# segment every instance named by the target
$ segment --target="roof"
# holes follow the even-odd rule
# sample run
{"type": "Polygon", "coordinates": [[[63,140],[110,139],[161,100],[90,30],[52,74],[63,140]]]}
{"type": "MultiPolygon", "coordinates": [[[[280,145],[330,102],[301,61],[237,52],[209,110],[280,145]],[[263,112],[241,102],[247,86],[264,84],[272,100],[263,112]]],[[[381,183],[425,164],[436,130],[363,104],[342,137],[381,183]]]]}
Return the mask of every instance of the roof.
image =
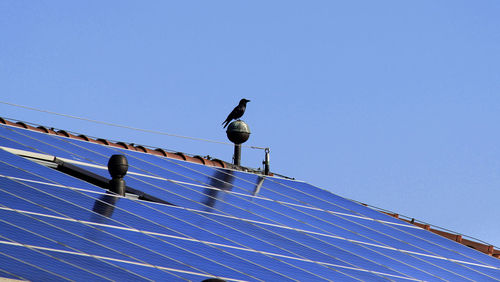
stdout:
{"type": "Polygon", "coordinates": [[[400,219],[396,214],[382,212],[301,181],[260,174],[222,161],[176,153],[87,137],[0,119],[0,225],[0,277],[34,280],[57,279],[86,280],[201,280],[209,278],[218,278],[230,281],[251,280],[275,281],[290,280],[500,280],[499,252],[491,246],[465,239],[460,235],[438,230],[411,220],[400,219]],[[124,179],[127,187],[125,196],[116,195],[106,189],[109,178],[107,163],[111,155],[124,155],[128,159],[129,169],[124,179]]]}

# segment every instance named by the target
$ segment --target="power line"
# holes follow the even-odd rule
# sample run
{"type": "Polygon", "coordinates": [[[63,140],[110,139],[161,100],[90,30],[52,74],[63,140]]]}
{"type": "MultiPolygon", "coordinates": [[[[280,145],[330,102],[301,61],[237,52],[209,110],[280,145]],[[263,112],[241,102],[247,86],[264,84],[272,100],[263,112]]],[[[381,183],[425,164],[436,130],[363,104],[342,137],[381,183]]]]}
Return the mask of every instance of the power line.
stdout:
{"type": "MultiPolygon", "coordinates": [[[[213,143],[233,146],[234,144],[232,143],[201,138],[186,136],[164,132],[163,131],[151,130],[139,128],[118,124],[102,121],[71,115],[50,111],[32,107],[7,102],[3,101],[0,101],[1,104],[3,104],[25,109],[65,117],[99,124],[126,129],[143,132],[161,135],[192,140],[197,141],[213,143]]],[[[242,148],[243,147],[254,149],[265,150],[269,150],[269,148],[262,147],[245,145],[241,144],[242,148]]]]}

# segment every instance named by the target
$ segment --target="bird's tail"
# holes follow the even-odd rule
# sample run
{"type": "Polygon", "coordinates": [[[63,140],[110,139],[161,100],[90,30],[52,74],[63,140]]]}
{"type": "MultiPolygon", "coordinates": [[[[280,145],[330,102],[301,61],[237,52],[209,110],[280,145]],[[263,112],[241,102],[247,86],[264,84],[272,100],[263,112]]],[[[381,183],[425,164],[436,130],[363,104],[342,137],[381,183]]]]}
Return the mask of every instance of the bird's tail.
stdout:
{"type": "Polygon", "coordinates": [[[225,128],[226,128],[229,123],[229,121],[224,121],[222,124],[224,129],[225,128]],[[224,125],[224,123],[225,123],[225,124],[224,125]]]}

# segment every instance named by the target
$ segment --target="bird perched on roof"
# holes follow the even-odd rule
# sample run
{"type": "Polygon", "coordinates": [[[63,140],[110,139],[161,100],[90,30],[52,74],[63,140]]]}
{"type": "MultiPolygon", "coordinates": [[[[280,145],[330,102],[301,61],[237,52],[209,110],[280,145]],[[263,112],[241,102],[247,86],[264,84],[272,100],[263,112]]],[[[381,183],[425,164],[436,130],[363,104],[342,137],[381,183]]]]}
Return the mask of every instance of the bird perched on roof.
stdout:
{"type": "Polygon", "coordinates": [[[246,103],[251,101],[246,99],[241,99],[239,103],[231,112],[223,123],[222,122],[224,128],[234,119],[238,119],[242,117],[246,109],[246,103]]]}

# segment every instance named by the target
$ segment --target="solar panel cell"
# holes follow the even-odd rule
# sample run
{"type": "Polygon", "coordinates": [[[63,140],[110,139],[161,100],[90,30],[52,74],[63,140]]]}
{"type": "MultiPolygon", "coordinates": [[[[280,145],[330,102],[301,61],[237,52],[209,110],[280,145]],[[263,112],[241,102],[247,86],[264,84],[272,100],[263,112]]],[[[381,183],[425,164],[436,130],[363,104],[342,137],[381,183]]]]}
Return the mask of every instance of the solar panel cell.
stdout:
{"type": "MultiPolygon", "coordinates": [[[[76,278],[87,281],[99,281],[105,279],[102,275],[94,273],[94,269],[89,269],[91,265],[87,260],[83,266],[79,266],[81,261],[73,259],[56,252],[31,246],[27,247],[8,241],[1,241],[2,251],[3,255],[0,255],[0,261],[3,268],[10,272],[15,273],[28,280],[33,281],[57,281],[68,280],[76,278]],[[5,254],[9,254],[8,258],[5,254]]],[[[114,277],[117,279],[132,279],[137,277],[123,273],[118,273],[110,269],[106,274],[110,280],[114,277]]],[[[102,266],[102,270],[107,269],[102,266]]]]}
{"type": "MultiPolygon", "coordinates": [[[[414,228],[410,229],[402,229],[401,227],[374,221],[366,221],[356,218],[349,218],[348,220],[354,223],[350,225],[354,227],[363,225],[364,226],[373,232],[380,234],[385,234],[385,239],[379,239],[383,242],[388,242],[387,244],[395,247],[400,246],[401,249],[432,255],[436,255],[446,257],[452,259],[460,260],[475,263],[479,263],[479,261],[474,258],[479,254],[483,256],[484,255],[477,252],[468,252],[469,256],[456,251],[456,248],[467,250],[463,245],[460,245],[449,240],[444,245],[433,242],[440,237],[439,236],[429,232],[422,232],[422,230],[414,228]],[[401,243],[396,243],[393,241],[398,241],[401,243]]],[[[377,238],[381,238],[381,235],[373,235],[377,238]]]]}
{"type": "MultiPolygon", "coordinates": [[[[466,247],[463,245],[456,242],[427,231],[422,229],[416,229],[412,231],[412,235],[413,234],[422,240],[429,242],[442,248],[446,248],[447,250],[455,253],[459,253],[463,257],[468,257],[467,261],[469,261],[489,265],[495,267],[500,268],[500,260],[494,257],[485,255],[482,253],[474,249],[466,247]]],[[[397,229],[401,229],[399,226],[393,226],[397,229]]]]}

